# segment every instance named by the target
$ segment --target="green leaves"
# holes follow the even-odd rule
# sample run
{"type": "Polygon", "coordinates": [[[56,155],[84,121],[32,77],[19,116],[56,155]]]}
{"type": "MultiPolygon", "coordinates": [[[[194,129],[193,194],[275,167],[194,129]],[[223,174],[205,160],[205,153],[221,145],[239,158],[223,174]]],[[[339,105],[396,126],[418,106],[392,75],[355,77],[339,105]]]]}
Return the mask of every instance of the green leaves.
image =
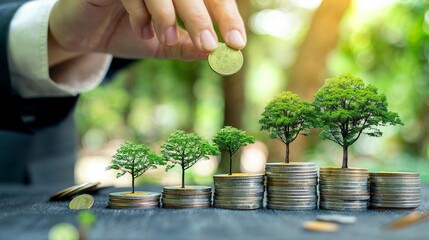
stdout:
{"type": "Polygon", "coordinates": [[[300,99],[297,95],[289,91],[282,93],[271,101],[266,107],[259,122],[261,125],[261,130],[266,130],[270,132],[270,138],[277,138],[285,143],[289,143],[295,140],[299,133],[304,130],[311,128],[311,122],[314,117],[314,112],[311,108],[310,104],[305,101],[300,99]]]}
{"type": "Polygon", "coordinates": [[[255,141],[254,137],[250,136],[247,135],[246,132],[230,126],[226,126],[218,131],[216,135],[214,136],[213,141],[218,147],[221,151],[226,151],[230,153],[231,155],[235,153],[239,148],[255,142],[255,141]]]}
{"type": "Polygon", "coordinates": [[[370,136],[377,137],[383,136],[381,132],[377,127],[381,126],[402,124],[397,113],[388,111],[386,98],[383,94],[379,94],[377,88],[371,85],[365,85],[363,80],[350,74],[344,74],[328,79],[327,78],[325,85],[316,93],[313,105],[318,114],[315,123],[316,127],[321,128],[320,138],[331,140],[346,148],[351,145],[359,138],[362,133],[370,136]]]}
{"type": "Polygon", "coordinates": [[[167,165],[166,171],[172,168],[177,164],[181,164],[183,169],[187,169],[193,166],[197,161],[202,160],[208,160],[210,155],[220,155],[219,149],[215,146],[211,145],[207,140],[205,140],[194,133],[186,133],[181,130],[175,130],[161,147],[161,153],[165,160],[169,161],[173,164],[167,165]]]}
{"type": "Polygon", "coordinates": [[[218,147],[222,151],[227,151],[229,154],[229,174],[232,175],[232,155],[241,147],[251,143],[255,143],[255,139],[251,136],[249,136],[245,133],[246,132],[230,126],[226,126],[218,131],[216,135],[214,136],[213,141],[218,147]]]}
{"type": "Polygon", "coordinates": [[[118,148],[116,154],[112,158],[111,164],[106,170],[114,169],[120,171],[117,175],[118,178],[122,176],[127,173],[131,174],[133,179],[134,179],[140,176],[149,169],[156,169],[157,165],[164,165],[163,158],[162,158],[156,154],[149,148],[142,144],[137,144],[127,141],[118,148]]]}

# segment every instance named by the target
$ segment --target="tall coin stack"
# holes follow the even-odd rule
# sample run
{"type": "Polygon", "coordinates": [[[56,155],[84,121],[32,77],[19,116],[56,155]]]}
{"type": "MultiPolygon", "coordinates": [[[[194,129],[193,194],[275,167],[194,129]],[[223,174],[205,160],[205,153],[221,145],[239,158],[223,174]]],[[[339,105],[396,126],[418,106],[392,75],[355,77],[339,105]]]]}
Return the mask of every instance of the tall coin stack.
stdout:
{"type": "Polygon", "coordinates": [[[290,163],[267,163],[265,167],[267,179],[267,208],[283,210],[311,210],[317,208],[317,171],[315,163],[304,163],[292,162],[290,163]]]}
{"type": "Polygon", "coordinates": [[[372,208],[409,209],[419,208],[421,202],[420,195],[420,180],[419,173],[411,172],[379,172],[377,173],[370,173],[370,186],[371,194],[370,205],[372,208]]]}
{"type": "Polygon", "coordinates": [[[347,210],[351,211],[356,210],[364,210],[368,208],[368,201],[370,197],[368,180],[369,176],[367,169],[351,168],[334,168],[326,167],[320,169],[320,179],[319,183],[320,199],[319,205],[320,209],[335,210],[343,211],[347,210]]]}
{"type": "Polygon", "coordinates": [[[215,188],[214,201],[214,207],[219,208],[242,210],[251,210],[258,209],[263,207],[264,189],[265,191],[264,182],[264,174],[250,174],[236,173],[231,175],[223,174],[214,176],[214,184],[215,188]]]}
{"type": "Polygon", "coordinates": [[[211,202],[212,194],[211,187],[205,186],[185,186],[183,189],[179,186],[169,186],[163,188],[162,198],[162,202],[163,208],[207,208],[211,207],[211,202]]]}
{"type": "Polygon", "coordinates": [[[135,208],[146,209],[155,208],[159,207],[160,197],[160,193],[148,192],[137,192],[133,193],[129,192],[114,192],[109,194],[109,200],[108,204],[109,208],[135,208]]]}

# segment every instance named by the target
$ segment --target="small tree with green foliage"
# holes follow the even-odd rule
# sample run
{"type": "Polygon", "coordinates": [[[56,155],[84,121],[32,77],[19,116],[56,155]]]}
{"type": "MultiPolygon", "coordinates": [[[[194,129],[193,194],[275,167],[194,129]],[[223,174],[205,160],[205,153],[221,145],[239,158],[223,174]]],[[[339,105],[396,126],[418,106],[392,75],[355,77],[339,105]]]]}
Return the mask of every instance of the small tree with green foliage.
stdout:
{"type": "Polygon", "coordinates": [[[241,147],[255,142],[254,137],[246,135],[246,132],[230,126],[226,126],[218,131],[216,135],[214,136],[213,141],[218,147],[221,151],[225,151],[229,153],[229,175],[232,175],[232,155],[241,147]]]}
{"type": "Polygon", "coordinates": [[[205,140],[194,133],[186,133],[181,130],[175,130],[161,147],[161,151],[164,161],[170,161],[172,164],[167,165],[166,170],[167,171],[172,168],[177,164],[181,165],[182,173],[182,182],[181,187],[184,188],[185,186],[185,170],[193,166],[197,161],[202,160],[208,160],[210,155],[220,155],[220,151],[217,147],[212,145],[206,140],[205,140]]]}
{"type": "Polygon", "coordinates": [[[149,169],[156,169],[157,165],[163,165],[164,163],[163,158],[154,153],[150,148],[145,145],[141,144],[137,144],[127,141],[118,148],[116,154],[112,157],[111,165],[107,167],[107,171],[108,170],[112,169],[120,171],[117,175],[117,179],[127,173],[131,174],[132,178],[132,193],[136,192],[135,191],[135,179],[140,176],[149,169]]]}
{"type": "Polygon", "coordinates": [[[385,95],[378,93],[377,87],[370,85],[365,85],[363,80],[350,74],[343,74],[335,77],[327,79],[325,83],[316,94],[313,105],[318,113],[316,127],[323,129],[319,137],[322,139],[328,139],[337,143],[343,148],[343,157],[342,168],[348,168],[348,147],[352,145],[363,134],[374,137],[378,137],[382,136],[382,132],[376,127],[399,124],[403,125],[397,113],[388,111],[388,106],[385,95]]]}
{"type": "MultiPolygon", "coordinates": [[[[288,91],[282,93],[271,101],[266,107],[259,122],[261,125],[261,130],[266,130],[270,132],[270,137],[280,139],[286,146],[285,163],[289,163],[290,143],[294,141],[301,132],[312,127],[312,122],[315,114],[310,104],[305,101],[300,99],[299,96],[288,91]]],[[[307,135],[307,132],[302,134],[307,135]]]]}

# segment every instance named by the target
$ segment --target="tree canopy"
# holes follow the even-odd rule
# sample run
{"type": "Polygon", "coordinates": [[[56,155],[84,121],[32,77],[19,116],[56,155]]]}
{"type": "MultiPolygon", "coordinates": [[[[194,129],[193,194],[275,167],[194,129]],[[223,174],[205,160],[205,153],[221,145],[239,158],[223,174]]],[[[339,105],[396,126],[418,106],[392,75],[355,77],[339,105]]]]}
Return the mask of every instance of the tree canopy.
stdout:
{"type": "Polygon", "coordinates": [[[255,142],[254,137],[247,135],[246,132],[230,126],[226,126],[218,131],[216,135],[214,136],[213,141],[221,151],[225,151],[229,153],[229,175],[232,175],[232,156],[235,152],[239,150],[239,148],[255,142]]]}
{"type": "Polygon", "coordinates": [[[132,193],[134,193],[134,180],[145,172],[149,169],[156,169],[157,165],[163,165],[164,162],[162,157],[159,156],[155,153],[148,147],[145,145],[132,143],[134,142],[127,141],[118,148],[116,154],[112,158],[111,164],[106,170],[114,169],[120,171],[117,174],[117,178],[121,177],[127,173],[131,174],[132,178],[132,193]]]}
{"type": "Polygon", "coordinates": [[[289,144],[295,140],[301,131],[311,128],[313,119],[315,114],[309,103],[299,98],[299,96],[289,91],[285,91],[271,101],[266,107],[259,122],[261,125],[261,130],[266,130],[270,132],[270,137],[279,139],[286,144],[286,149],[285,162],[289,163],[289,144]]]}
{"type": "Polygon", "coordinates": [[[161,153],[164,158],[164,161],[168,161],[172,163],[172,164],[167,165],[166,169],[167,171],[172,168],[177,164],[181,165],[182,171],[182,188],[186,187],[185,186],[185,170],[193,166],[197,161],[202,160],[208,160],[210,155],[220,155],[220,151],[217,147],[212,145],[206,140],[194,133],[187,133],[181,130],[175,130],[161,147],[161,153]]]}
{"type": "Polygon", "coordinates": [[[343,147],[343,168],[348,168],[348,147],[352,145],[363,134],[375,137],[380,137],[383,133],[376,127],[391,125],[402,124],[398,114],[388,110],[388,106],[385,95],[379,93],[376,87],[372,85],[367,85],[358,77],[348,74],[344,74],[327,79],[325,83],[316,94],[313,105],[317,113],[316,127],[323,129],[319,136],[322,139],[328,139],[335,142],[343,147]]]}

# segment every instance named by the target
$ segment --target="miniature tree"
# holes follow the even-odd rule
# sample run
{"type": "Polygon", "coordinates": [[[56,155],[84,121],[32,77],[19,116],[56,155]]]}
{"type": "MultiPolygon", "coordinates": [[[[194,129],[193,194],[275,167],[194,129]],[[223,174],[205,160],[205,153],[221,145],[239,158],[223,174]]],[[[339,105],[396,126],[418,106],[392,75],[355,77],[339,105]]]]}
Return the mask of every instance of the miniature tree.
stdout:
{"type": "MultiPolygon", "coordinates": [[[[315,114],[310,104],[305,101],[300,99],[299,96],[288,91],[282,93],[271,101],[266,107],[259,122],[261,125],[261,130],[266,130],[270,132],[270,137],[280,139],[286,146],[285,163],[289,163],[290,143],[294,141],[301,132],[312,127],[312,120],[315,114]]],[[[307,133],[303,133],[304,135],[308,135],[307,133]]]]}
{"type": "Polygon", "coordinates": [[[387,109],[388,105],[386,101],[386,97],[382,94],[379,94],[377,88],[371,85],[365,85],[363,80],[350,74],[344,74],[328,79],[315,96],[315,100],[313,104],[318,114],[316,126],[322,129],[319,137],[322,139],[328,139],[337,143],[343,148],[343,157],[342,168],[348,168],[348,147],[352,145],[363,133],[375,137],[380,137],[383,133],[376,127],[381,126],[394,125],[398,124],[403,125],[397,113],[392,112],[387,109]]]}
{"type": "Polygon", "coordinates": [[[218,147],[222,151],[227,151],[229,154],[229,175],[232,175],[232,155],[241,147],[255,142],[254,137],[249,136],[245,133],[246,132],[230,126],[226,126],[218,131],[216,135],[214,136],[213,141],[218,147]]]}
{"type": "Polygon", "coordinates": [[[193,166],[197,161],[205,159],[205,160],[209,159],[209,155],[220,155],[220,152],[217,147],[212,145],[206,140],[205,140],[194,133],[186,133],[180,130],[175,130],[170,136],[167,140],[161,147],[161,151],[164,161],[170,161],[172,164],[167,165],[166,170],[167,171],[172,168],[177,164],[181,165],[182,175],[182,182],[181,187],[184,188],[185,186],[185,170],[193,166]]]}
{"type": "Polygon", "coordinates": [[[154,153],[150,148],[142,144],[136,144],[128,141],[121,145],[112,159],[111,164],[106,170],[114,169],[120,171],[117,175],[117,179],[127,173],[131,174],[132,178],[132,193],[134,193],[135,179],[140,176],[149,169],[156,169],[157,165],[163,165],[163,158],[154,153]]]}

